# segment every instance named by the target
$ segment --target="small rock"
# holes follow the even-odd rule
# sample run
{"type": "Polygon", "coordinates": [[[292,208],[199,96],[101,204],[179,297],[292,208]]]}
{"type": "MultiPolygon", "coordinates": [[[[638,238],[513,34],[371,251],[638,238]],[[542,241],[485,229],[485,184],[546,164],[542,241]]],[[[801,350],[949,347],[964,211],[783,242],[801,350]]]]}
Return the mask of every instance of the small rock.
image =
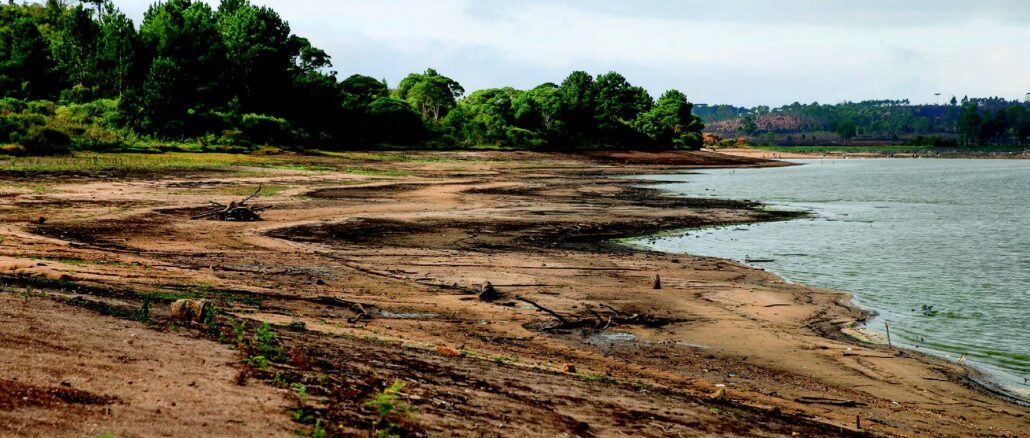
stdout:
{"type": "Polygon", "coordinates": [[[563,372],[569,374],[574,374],[577,372],[576,367],[574,364],[568,363],[563,366],[563,372]]]}

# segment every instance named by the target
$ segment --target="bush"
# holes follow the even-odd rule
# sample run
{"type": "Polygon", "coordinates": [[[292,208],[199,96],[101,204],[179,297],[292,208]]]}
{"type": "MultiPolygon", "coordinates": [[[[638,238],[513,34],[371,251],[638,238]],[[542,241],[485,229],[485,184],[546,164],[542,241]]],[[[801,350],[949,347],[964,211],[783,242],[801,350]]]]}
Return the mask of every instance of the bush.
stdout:
{"type": "Polygon", "coordinates": [[[10,97],[5,97],[7,98],[0,99],[0,114],[17,114],[23,112],[27,107],[25,102],[19,99],[10,97]]]}
{"type": "Polygon", "coordinates": [[[100,99],[91,102],[79,104],[71,104],[60,108],[56,111],[59,113],[66,111],[66,115],[71,121],[84,124],[95,124],[110,128],[117,127],[122,116],[119,110],[119,101],[112,99],[100,99]]]}
{"type": "Polygon", "coordinates": [[[32,114],[36,114],[44,116],[50,116],[54,115],[56,110],[56,106],[54,102],[48,101],[40,100],[38,101],[31,101],[27,103],[26,111],[32,114]]]}
{"type": "Polygon", "coordinates": [[[0,116],[0,142],[10,141],[15,143],[19,143],[23,139],[30,128],[34,126],[40,126],[45,125],[47,121],[44,116],[33,114],[5,114],[0,116]]]}
{"type": "Polygon", "coordinates": [[[260,144],[290,144],[295,140],[290,123],[284,119],[272,116],[260,114],[245,114],[242,118],[240,125],[241,130],[243,134],[251,143],[260,144]]]}
{"type": "Polygon", "coordinates": [[[85,103],[93,101],[97,98],[96,89],[88,88],[81,84],[78,84],[69,89],[61,90],[60,95],[59,102],[63,104],[76,103],[85,103]]]}
{"type": "Polygon", "coordinates": [[[35,126],[30,129],[28,133],[20,142],[24,148],[27,155],[59,155],[69,153],[72,142],[71,137],[65,133],[54,129],[43,126],[35,126]]]}
{"type": "Polygon", "coordinates": [[[15,117],[0,115],[0,144],[11,138],[11,135],[20,131],[22,127],[19,119],[15,117]]]}
{"type": "Polygon", "coordinates": [[[518,127],[507,127],[506,130],[507,143],[515,148],[524,149],[536,149],[541,147],[545,144],[544,140],[540,139],[536,132],[518,127]]]}

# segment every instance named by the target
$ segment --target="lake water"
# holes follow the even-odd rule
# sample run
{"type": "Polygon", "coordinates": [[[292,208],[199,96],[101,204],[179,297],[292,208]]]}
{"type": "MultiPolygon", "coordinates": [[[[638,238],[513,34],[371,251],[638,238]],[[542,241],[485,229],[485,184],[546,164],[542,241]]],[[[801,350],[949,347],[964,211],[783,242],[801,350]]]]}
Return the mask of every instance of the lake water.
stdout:
{"type": "Polygon", "coordinates": [[[985,372],[998,384],[1025,397],[1030,393],[1025,377],[1030,377],[1030,194],[1030,160],[871,159],[867,160],[799,160],[795,167],[703,171],[699,174],[644,176],[640,178],[672,182],[658,186],[685,196],[756,200],[774,207],[812,211],[812,218],[780,222],[689,230],[633,243],[659,250],[737,259],[768,259],[772,262],[750,262],[792,281],[851,292],[857,305],[878,313],[867,328],[882,331],[884,321],[889,322],[893,343],[971,364],[985,372]]]}

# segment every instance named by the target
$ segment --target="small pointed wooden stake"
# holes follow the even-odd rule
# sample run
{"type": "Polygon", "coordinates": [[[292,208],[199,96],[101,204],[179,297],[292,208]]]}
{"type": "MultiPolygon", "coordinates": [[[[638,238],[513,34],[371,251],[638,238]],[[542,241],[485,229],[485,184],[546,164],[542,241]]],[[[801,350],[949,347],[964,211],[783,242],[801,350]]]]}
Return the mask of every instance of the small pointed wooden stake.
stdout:
{"type": "Polygon", "coordinates": [[[662,289],[660,275],[656,274],[654,278],[654,289],[659,290],[657,289],[662,289]]]}
{"type": "Polygon", "coordinates": [[[856,429],[861,430],[861,422],[860,415],[856,415],[856,429]]]}
{"type": "Polygon", "coordinates": [[[889,326],[887,322],[885,320],[885,326],[889,349],[892,349],[892,345],[890,337],[889,326]]]}

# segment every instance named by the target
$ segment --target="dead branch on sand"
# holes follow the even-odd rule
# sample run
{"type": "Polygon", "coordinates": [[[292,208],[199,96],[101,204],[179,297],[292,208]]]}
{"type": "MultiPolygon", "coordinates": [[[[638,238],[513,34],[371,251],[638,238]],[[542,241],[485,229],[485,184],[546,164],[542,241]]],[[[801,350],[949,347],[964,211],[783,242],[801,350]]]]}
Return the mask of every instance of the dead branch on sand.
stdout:
{"type": "Polygon", "coordinates": [[[243,222],[260,221],[263,219],[257,214],[267,209],[267,206],[247,205],[248,202],[259,194],[262,189],[260,185],[254,193],[240,201],[233,200],[227,205],[211,201],[208,202],[216,208],[194,216],[190,220],[211,219],[222,221],[238,221],[243,222]]]}
{"type": "Polygon", "coordinates": [[[521,296],[515,296],[516,300],[522,301],[527,303],[535,307],[540,310],[545,312],[558,319],[562,326],[565,326],[569,324],[568,320],[566,319],[556,312],[541,305],[533,301],[521,296]]]}

